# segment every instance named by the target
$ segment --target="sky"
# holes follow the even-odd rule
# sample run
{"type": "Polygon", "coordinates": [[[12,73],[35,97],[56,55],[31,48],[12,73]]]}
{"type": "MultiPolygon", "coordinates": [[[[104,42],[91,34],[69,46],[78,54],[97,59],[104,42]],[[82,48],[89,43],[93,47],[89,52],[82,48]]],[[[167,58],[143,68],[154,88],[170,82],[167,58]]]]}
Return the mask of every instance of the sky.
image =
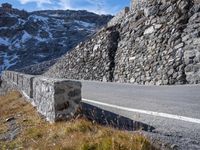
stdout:
{"type": "Polygon", "coordinates": [[[92,12],[94,12],[100,14],[110,14],[114,15],[126,6],[129,6],[130,0],[0,0],[0,3],[4,3],[6,2],[12,4],[14,8],[23,9],[27,11],[44,10],[48,9],[53,10],[58,9],[67,10],[65,9],[78,10],[86,10],[92,12]]]}

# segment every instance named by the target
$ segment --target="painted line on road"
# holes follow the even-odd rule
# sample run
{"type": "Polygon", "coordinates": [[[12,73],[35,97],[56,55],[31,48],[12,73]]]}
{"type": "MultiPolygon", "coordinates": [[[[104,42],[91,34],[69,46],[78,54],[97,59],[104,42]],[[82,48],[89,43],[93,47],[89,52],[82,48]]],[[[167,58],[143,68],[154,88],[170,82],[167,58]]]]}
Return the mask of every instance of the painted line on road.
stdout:
{"type": "Polygon", "coordinates": [[[127,111],[132,112],[140,113],[154,116],[158,117],[162,117],[166,118],[179,120],[188,122],[200,124],[200,119],[193,118],[182,116],[170,114],[157,112],[150,111],[138,109],[135,109],[121,106],[110,104],[105,103],[92,100],[86,99],[83,98],[82,100],[83,102],[87,102],[100,105],[109,107],[118,109],[127,111]]]}

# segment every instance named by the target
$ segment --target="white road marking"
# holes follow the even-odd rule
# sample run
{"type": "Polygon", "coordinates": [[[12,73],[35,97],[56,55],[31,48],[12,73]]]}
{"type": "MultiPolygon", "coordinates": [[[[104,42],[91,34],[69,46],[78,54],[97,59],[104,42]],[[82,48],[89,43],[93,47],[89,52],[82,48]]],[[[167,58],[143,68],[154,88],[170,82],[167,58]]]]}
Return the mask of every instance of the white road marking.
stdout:
{"type": "Polygon", "coordinates": [[[127,111],[132,112],[140,113],[154,116],[167,118],[172,119],[174,119],[188,122],[200,124],[200,119],[193,118],[182,116],[170,114],[157,112],[150,111],[144,110],[136,109],[120,106],[115,105],[111,104],[109,104],[105,103],[92,100],[86,99],[83,98],[82,100],[83,102],[87,102],[100,105],[109,107],[113,108],[117,108],[118,109],[127,111]]]}

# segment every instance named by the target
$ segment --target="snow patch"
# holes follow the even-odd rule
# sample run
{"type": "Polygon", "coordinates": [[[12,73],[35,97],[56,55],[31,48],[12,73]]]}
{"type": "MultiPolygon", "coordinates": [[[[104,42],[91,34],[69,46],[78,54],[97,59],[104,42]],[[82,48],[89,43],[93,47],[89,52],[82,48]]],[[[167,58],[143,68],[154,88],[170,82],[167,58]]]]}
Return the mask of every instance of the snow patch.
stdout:
{"type": "Polygon", "coordinates": [[[6,30],[10,28],[7,27],[0,27],[0,30],[6,30]]]}
{"type": "Polygon", "coordinates": [[[38,57],[45,58],[47,56],[44,54],[37,54],[36,56],[38,57]]]}
{"type": "Polygon", "coordinates": [[[8,13],[9,17],[14,18],[18,18],[19,16],[19,15],[8,13]]]}
{"type": "Polygon", "coordinates": [[[8,38],[4,38],[0,37],[0,45],[2,45],[9,46],[10,44],[9,39],[8,38]]]}
{"type": "Polygon", "coordinates": [[[38,40],[40,42],[44,42],[48,40],[47,38],[42,38],[39,36],[35,36],[34,39],[38,40]]]}
{"type": "Polygon", "coordinates": [[[48,18],[46,17],[34,15],[31,16],[27,19],[31,19],[35,22],[39,21],[46,22],[48,21],[48,18]]]}
{"type": "Polygon", "coordinates": [[[48,16],[55,17],[60,17],[60,15],[58,14],[52,14],[48,16]]]}
{"type": "Polygon", "coordinates": [[[66,39],[58,43],[59,44],[63,46],[63,47],[66,46],[66,40],[69,38],[65,37],[62,39],[66,39]]]}
{"type": "Polygon", "coordinates": [[[18,21],[18,25],[23,25],[27,22],[24,20],[19,18],[18,21]]]}
{"type": "Polygon", "coordinates": [[[21,48],[21,46],[19,42],[19,40],[16,40],[13,44],[15,48],[19,48],[17,49],[21,48]]]}
{"type": "Polygon", "coordinates": [[[64,19],[53,19],[54,21],[55,24],[56,22],[56,26],[64,26],[62,25],[66,22],[65,21],[64,19]]]}
{"type": "Polygon", "coordinates": [[[86,28],[94,28],[95,27],[95,23],[90,23],[82,21],[77,20],[73,21],[81,26],[85,27],[86,28]]]}
{"type": "Polygon", "coordinates": [[[0,72],[4,70],[8,69],[16,64],[17,62],[18,57],[17,54],[12,54],[14,55],[8,56],[9,55],[5,52],[2,52],[0,55],[0,57],[3,61],[3,65],[0,65],[0,72]]]}
{"type": "MultiPolygon", "coordinates": [[[[25,31],[23,31],[24,33],[21,40],[23,44],[24,43],[28,41],[28,40],[32,38],[33,39],[35,39],[40,42],[44,42],[48,40],[47,38],[41,38],[39,35],[39,33],[37,36],[33,36],[29,34],[25,31]]],[[[51,36],[51,35],[50,34],[50,36],[51,36]]]]}
{"type": "Polygon", "coordinates": [[[23,31],[24,33],[21,39],[22,42],[24,43],[33,37],[25,31],[23,31]]]}

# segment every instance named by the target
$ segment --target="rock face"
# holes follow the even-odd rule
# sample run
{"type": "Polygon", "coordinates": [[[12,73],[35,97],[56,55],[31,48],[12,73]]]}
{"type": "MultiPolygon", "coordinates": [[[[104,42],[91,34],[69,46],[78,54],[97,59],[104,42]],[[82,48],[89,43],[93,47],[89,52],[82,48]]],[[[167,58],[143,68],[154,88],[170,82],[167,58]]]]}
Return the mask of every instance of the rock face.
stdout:
{"type": "Polygon", "coordinates": [[[182,35],[182,39],[185,44],[185,47],[183,48],[184,52],[184,62],[186,67],[185,68],[186,80],[190,83],[200,83],[200,12],[193,14],[191,18],[189,20],[187,26],[184,30],[184,32],[182,35]]]}
{"type": "Polygon", "coordinates": [[[95,33],[97,29],[106,24],[113,16],[99,15],[85,11],[57,10],[40,11],[28,13],[29,12],[14,9],[7,4],[6,3],[5,7],[3,3],[1,8],[0,6],[0,72],[6,69],[12,68],[13,69],[19,68],[39,63],[45,61],[57,58],[66,53],[70,49],[76,46],[79,42],[83,41],[95,33]]]}
{"type": "Polygon", "coordinates": [[[128,82],[140,84],[154,84],[158,85],[169,84],[182,84],[190,82],[186,80],[184,56],[184,48],[186,44],[182,39],[183,32],[185,27],[187,27],[188,20],[190,17],[187,12],[190,10],[193,5],[187,0],[181,1],[171,1],[165,2],[153,1],[149,1],[142,10],[136,10],[136,12],[131,14],[121,23],[120,34],[120,41],[118,45],[118,48],[115,59],[116,66],[115,64],[114,80],[121,82],[128,82]]]}
{"type": "Polygon", "coordinates": [[[114,18],[111,23],[108,23],[108,27],[103,29],[86,42],[80,44],[74,49],[59,59],[59,61],[45,73],[45,75],[55,77],[61,77],[79,79],[124,82],[139,84],[169,85],[176,84],[196,84],[200,83],[200,18],[200,6],[198,2],[193,3],[191,0],[180,0],[176,1],[172,0],[167,1],[155,0],[150,1],[143,1],[140,6],[132,7],[130,12],[126,13],[123,18],[120,13],[115,19],[120,21],[113,23],[114,18]]]}
{"type": "Polygon", "coordinates": [[[119,33],[116,29],[116,27],[111,27],[113,28],[105,28],[100,31],[92,38],[83,43],[81,43],[75,48],[60,59],[57,62],[46,74],[46,75],[61,78],[81,79],[88,80],[113,81],[113,76],[114,68],[115,64],[114,59],[117,48],[118,43],[119,33]]]}

